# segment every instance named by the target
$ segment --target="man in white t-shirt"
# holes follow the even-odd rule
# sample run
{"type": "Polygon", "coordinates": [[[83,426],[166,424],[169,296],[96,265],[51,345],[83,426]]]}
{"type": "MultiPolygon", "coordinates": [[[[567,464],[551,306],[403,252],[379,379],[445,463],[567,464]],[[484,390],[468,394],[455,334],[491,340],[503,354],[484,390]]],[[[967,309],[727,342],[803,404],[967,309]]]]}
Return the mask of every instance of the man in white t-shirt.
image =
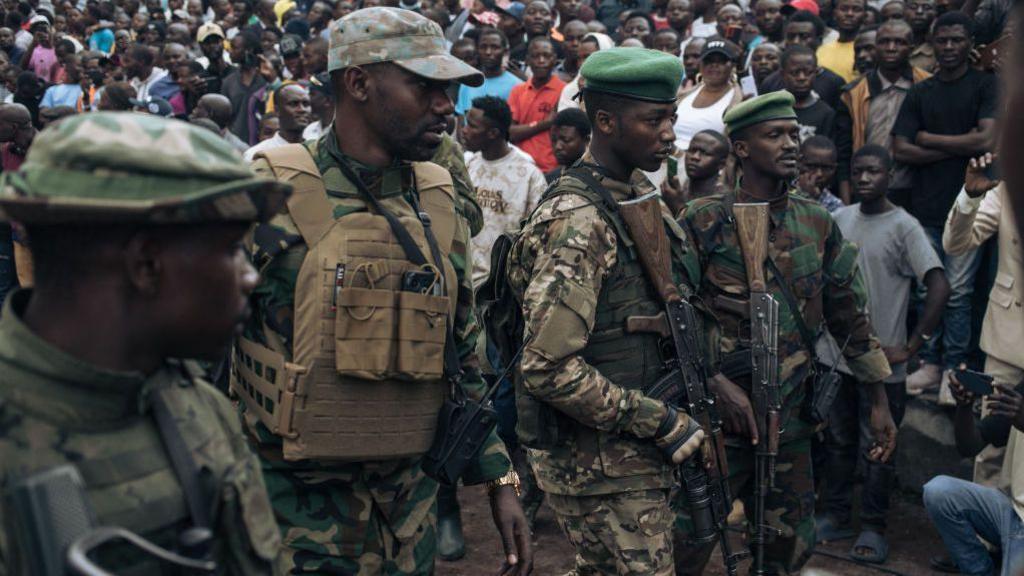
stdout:
{"type": "Polygon", "coordinates": [[[464,146],[470,153],[467,163],[471,181],[476,190],[477,200],[484,214],[484,228],[473,240],[473,284],[478,286],[486,279],[489,269],[491,248],[498,237],[506,231],[515,231],[538,203],[547,186],[545,178],[530,156],[508,143],[508,135],[512,120],[510,108],[504,100],[491,96],[475,98],[466,116],[466,123],[461,133],[464,146]]]}
{"type": "Polygon", "coordinates": [[[288,84],[278,88],[274,95],[280,124],[279,129],[272,138],[263,141],[251,147],[242,154],[245,161],[251,162],[259,152],[284,146],[290,143],[300,143],[304,140],[303,133],[311,120],[311,113],[309,92],[299,84],[288,84]]]}

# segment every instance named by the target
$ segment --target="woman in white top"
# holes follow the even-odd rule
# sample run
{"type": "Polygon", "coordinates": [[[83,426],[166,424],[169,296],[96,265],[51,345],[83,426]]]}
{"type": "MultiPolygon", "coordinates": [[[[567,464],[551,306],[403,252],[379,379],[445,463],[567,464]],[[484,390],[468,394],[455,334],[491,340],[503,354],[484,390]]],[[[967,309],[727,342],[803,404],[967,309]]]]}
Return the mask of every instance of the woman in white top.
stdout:
{"type": "Polygon", "coordinates": [[[722,115],[730,108],[743,100],[743,94],[734,80],[735,61],[738,54],[736,47],[729,40],[712,40],[707,42],[701,54],[700,74],[701,80],[695,87],[681,94],[681,99],[677,112],[677,120],[674,126],[676,137],[676,146],[683,151],[687,150],[691,137],[702,130],[714,130],[724,134],[725,128],[722,115]]]}

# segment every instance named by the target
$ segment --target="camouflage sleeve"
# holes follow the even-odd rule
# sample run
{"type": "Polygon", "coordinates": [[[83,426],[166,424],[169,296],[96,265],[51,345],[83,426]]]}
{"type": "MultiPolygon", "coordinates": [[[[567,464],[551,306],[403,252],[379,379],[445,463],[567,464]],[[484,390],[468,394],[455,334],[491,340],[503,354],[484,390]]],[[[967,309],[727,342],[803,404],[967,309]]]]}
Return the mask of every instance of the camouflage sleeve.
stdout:
{"type": "MultiPolygon", "coordinates": [[[[482,396],[486,388],[475,351],[481,332],[481,326],[477,319],[471,273],[472,254],[468,223],[461,217],[458,221],[451,251],[449,257],[458,278],[458,300],[454,328],[454,335],[458,353],[464,373],[462,384],[470,396],[478,398],[482,396]]],[[[492,431],[475,460],[467,469],[463,476],[463,482],[467,485],[477,484],[499,478],[511,470],[511,462],[504,445],[498,437],[496,431],[492,431]]]]}
{"type": "MultiPolygon", "coordinates": [[[[261,234],[254,234],[249,247],[254,264],[260,272],[260,281],[249,299],[253,304],[252,316],[247,325],[245,336],[284,354],[287,359],[291,359],[294,311],[294,295],[297,276],[308,249],[303,242],[293,242],[289,248],[283,251],[276,250],[275,243],[287,242],[292,238],[300,238],[298,229],[286,212],[274,217],[269,223],[261,225],[261,234]]],[[[271,178],[275,177],[267,161],[261,157],[250,165],[258,175],[271,178]]]]}
{"type": "Polygon", "coordinates": [[[858,249],[854,244],[845,240],[837,224],[832,220],[830,234],[826,241],[824,258],[825,286],[823,296],[823,310],[828,329],[839,343],[850,339],[843,356],[857,380],[866,383],[880,382],[891,374],[891,370],[871,325],[867,311],[867,295],[866,286],[857,263],[858,249]]]}
{"type": "Polygon", "coordinates": [[[606,276],[616,260],[616,238],[613,230],[583,198],[571,194],[554,199],[535,213],[525,233],[526,252],[535,254],[523,300],[526,345],[521,362],[524,384],[530,394],[586,426],[616,433],[631,433],[640,438],[653,437],[666,411],[663,403],[646,397],[637,390],[627,390],[608,380],[580,356],[595,322],[597,300],[606,276]]]}

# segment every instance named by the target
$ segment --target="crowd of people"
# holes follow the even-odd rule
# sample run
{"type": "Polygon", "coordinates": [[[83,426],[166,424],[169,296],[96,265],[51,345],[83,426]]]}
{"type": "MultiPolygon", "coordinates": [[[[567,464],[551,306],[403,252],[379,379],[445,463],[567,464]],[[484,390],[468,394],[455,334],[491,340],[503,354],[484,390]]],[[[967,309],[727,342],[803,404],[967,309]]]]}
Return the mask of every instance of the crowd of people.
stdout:
{"type": "MultiPolygon", "coordinates": [[[[924,486],[924,503],[949,552],[932,560],[936,568],[975,574],[1018,574],[1024,567],[1024,547],[1017,541],[1024,516],[1024,356],[1016,345],[1024,324],[1016,279],[1024,262],[994,155],[1001,109],[999,72],[1013,35],[1010,0],[421,0],[5,0],[0,7],[0,161],[4,173],[19,171],[37,135],[69,117],[103,111],[129,111],[185,121],[212,132],[248,162],[260,163],[270,151],[328,136],[337,124],[339,72],[339,18],[379,5],[419,13],[440,27],[445,52],[482,73],[482,82],[445,85],[453,106],[433,160],[449,171],[472,231],[468,289],[479,289],[493,273],[492,249],[505,235],[516,234],[571,167],[591,161],[596,114],[586,109],[584,64],[596,54],[619,47],[668,54],[682,64],[682,78],[673,96],[672,142],[657,166],[637,165],[699,248],[704,281],[720,294],[736,279],[721,255],[727,250],[704,199],[732,194],[759,169],[738,134],[753,98],[783,91],[790,94],[798,132],[784,162],[796,163],[789,191],[828,211],[827,223],[796,234],[782,259],[801,301],[843,276],[840,265],[821,271],[822,260],[847,258],[835,237],[857,244],[855,258],[866,296],[866,313],[891,372],[884,375],[884,395],[856,385],[879,371],[867,366],[867,336],[817,309],[813,346],[805,346],[791,325],[792,345],[823,366],[836,366],[844,384],[824,426],[806,430],[818,489],[817,514],[786,525],[817,530],[813,540],[777,567],[798,569],[814,542],[853,539],[849,556],[861,562],[884,563],[888,560],[887,518],[898,469],[876,457],[880,397],[898,427],[911,397],[935,394],[939,405],[953,407],[957,449],[977,460],[973,482],[941,476],[924,486]],[[967,367],[994,377],[989,393],[969,390],[958,374],[967,367]],[[811,253],[796,238],[820,238],[829,253],[811,253]],[[863,482],[859,511],[852,508],[854,480],[863,482]]],[[[526,487],[520,501],[530,522],[547,496],[569,537],[586,539],[565,520],[576,501],[549,493],[553,480],[533,482],[526,452],[516,439],[516,387],[506,380],[495,397],[501,437],[526,487]]],[[[0,296],[33,283],[32,240],[17,222],[0,226],[0,296]]],[[[456,489],[441,487],[436,541],[441,559],[457,560],[465,554],[456,489]]],[[[503,360],[494,343],[481,337],[476,352],[493,375],[503,372],[503,360]]],[[[744,416],[725,398],[726,432],[744,416]]],[[[292,470],[266,473],[270,483],[294,481],[292,470]]]]}

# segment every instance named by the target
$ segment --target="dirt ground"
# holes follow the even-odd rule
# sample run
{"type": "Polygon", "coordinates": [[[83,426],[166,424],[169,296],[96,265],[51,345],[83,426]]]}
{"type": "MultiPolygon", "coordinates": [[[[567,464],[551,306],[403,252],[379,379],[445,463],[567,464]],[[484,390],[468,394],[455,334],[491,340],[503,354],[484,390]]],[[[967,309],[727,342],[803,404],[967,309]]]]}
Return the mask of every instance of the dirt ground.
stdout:
{"type": "MultiPolygon", "coordinates": [[[[944,547],[920,503],[920,497],[902,493],[897,497],[890,515],[889,539],[890,545],[890,559],[883,567],[886,571],[861,567],[851,563],[815,554],[802,573],[809,576],[873,576],[881,574],[920,576],[940,574],[929,569],[928,561],[931,556],[944,553],[944,547]]],[[[502,554],[501,544],[492,522],[486,496],[481,487],[460,489],[460,497],[467,548],[467,556],[458,562],[438,561],[437,572],[438,576],[482,576],[496,573],[502,554]]],[[[538,576],[561,576],[573,566],[574,552],[559,530],[549,509],[544,507],[538,515],[535,537],[536,556],[534,574],[538,576]]],[[[820,547],[824,551],[845,557],[853,541],[843,541],[820,547]]],[[[706,572],[707,576],[723,576],[724,572],[717,550],[711,564],[706,572]]],[[[746,576],[747,572],[744,564],[739,573],[746,576]]],[[[735,546],[740,547],[739,534],[735,546]]]]}

